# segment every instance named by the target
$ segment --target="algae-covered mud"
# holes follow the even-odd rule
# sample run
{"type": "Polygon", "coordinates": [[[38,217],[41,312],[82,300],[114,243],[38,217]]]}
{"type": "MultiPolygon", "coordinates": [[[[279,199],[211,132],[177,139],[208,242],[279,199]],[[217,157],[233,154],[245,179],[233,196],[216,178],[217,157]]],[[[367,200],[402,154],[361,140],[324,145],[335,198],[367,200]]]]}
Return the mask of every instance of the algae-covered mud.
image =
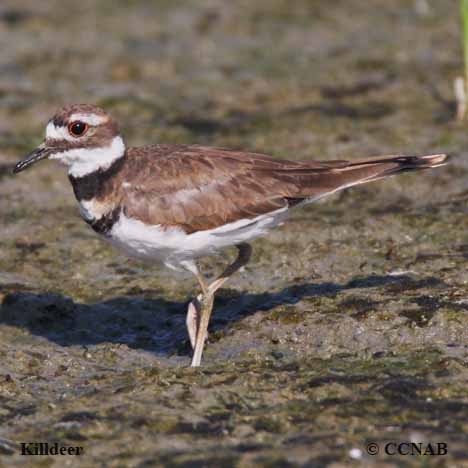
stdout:
{"type": "MultiPolygon", "coordinates": [[[[3,0],[0,5],[0,456],[0,466],[227,467],[468,466],[468,123],[455,123],[451,82],[462,70],[458,8],[453,0],[241,1],[71,1],[3,0]],[[450,166],[355,188],[294,213],[288,222],[266,239],[255,241],[253,261],[217,297],[202,369],[189,369],[190,347],[184,324],[187,304],[195,291],[195,281],[157,266],[137,264],[111,250],[81,221],[63,168],[46,161],[13,178],[10,166],[41,141],[44,125],[57,107],[70,102],[90,102],[103,106],[121,122],[123,134],[131,145],[153,142],[198,143],[254,150],[292,159],[338,159],[400,153],[447,152],[453,156],[450,166]],[[83,455],[21,456],[21,441],[83,447],[83,455]],[[437,455],[395,455],[395,444],[408,442],[447,446],[437,455]],[[369,443],[378,443],[379,455],[366,454],[369,443]]],[[[203,262],[205,274],[215,276],[235,252],[229,252],[203,262]]]]}

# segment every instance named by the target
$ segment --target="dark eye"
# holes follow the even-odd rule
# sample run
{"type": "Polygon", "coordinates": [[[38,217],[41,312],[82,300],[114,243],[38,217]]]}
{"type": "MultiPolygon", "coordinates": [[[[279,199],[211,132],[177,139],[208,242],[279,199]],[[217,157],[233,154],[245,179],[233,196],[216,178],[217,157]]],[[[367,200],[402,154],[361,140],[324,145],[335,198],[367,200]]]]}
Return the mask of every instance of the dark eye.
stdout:
{"type": "Polygon", "coordinates": [[[85,134],[88,129],[88,125],[84,122],[80,121],[73,121],[75,122],[71,122],[68,126],[68,130],[71,135],[75,137],[79,137],[85,134]]]}

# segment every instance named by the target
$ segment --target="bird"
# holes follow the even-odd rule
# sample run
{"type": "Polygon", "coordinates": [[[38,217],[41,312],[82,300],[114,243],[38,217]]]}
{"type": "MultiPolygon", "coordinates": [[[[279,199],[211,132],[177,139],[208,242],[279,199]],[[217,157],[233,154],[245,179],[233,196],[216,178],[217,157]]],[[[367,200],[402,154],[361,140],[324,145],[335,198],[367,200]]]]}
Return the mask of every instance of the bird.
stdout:
{"type": "Polygon", "coordinates": [[[127,147],[121,135],[117,121],[101,108],[91,104],[72,104],[59,109],[47,123],[44,142],[14,166],[13,172],[18,173],[43,159],[55,160],[68,167],[68,174],[83,220],[97,233],[131,258],[152,264],[158,263],[175,270],[189,271],[195,276],[201,291],[187,306],[186,326],[193,351],[191,366],[200,367],[215,295],[231,276],[249,262],[252,253],[251,240],[266,235],[275,227],[284,223],[290,211],[347,188],[405,172],[438,167],[446,164],[448,156],[444,154],[416,155],[394,155],[359,159],[324,161],[303,161],[279,159],[264,154],[197,145],[177,144],[158,144],[136,147],[127,147]],[[237,247],[237,258],[209,285],[200,268],[198,260],[232,246],[237,247]]]}

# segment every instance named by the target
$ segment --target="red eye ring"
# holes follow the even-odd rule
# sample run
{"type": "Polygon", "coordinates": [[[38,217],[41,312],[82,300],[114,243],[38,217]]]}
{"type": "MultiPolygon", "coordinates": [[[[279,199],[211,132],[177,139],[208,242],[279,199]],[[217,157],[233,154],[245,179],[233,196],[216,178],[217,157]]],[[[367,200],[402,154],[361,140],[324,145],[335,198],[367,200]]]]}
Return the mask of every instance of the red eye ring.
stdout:
{"type": "Polygon", "coordinates": [[[87,123],[80,121],[72,121],[68,126],[68,131],[71,136],[76,137],[80,137],[84,135],[87,131],[89,127],[87,123]]]}

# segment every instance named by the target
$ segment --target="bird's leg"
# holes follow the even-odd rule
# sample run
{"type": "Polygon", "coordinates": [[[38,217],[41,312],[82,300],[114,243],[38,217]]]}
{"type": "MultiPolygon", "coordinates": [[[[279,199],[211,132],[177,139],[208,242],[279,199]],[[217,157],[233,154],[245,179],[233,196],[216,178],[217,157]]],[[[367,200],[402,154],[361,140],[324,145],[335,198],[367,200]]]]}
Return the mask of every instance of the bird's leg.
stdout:
{"type": "Polygon", "coordinates": [[[225,269],[221,275],[214,281],[209,285],[208,290],[208,294],[214,294],[219,288],[223,286],[226,281],[237,271],[248,263],[251,257],[252,249],[250,245],[246,243],[242,243],[235,246],[238,248],[238,255],[235,261],[225,269]]]}
{"type": "Polygon", "coordinates": [[[200,366],[202,354],[207,335],[208,326],[213,306],[214,296],[216,292],[234,273],[247,264],[250,259],[252,250],[249,244],[245,243],[237,244],[238,251],[238,255],[235,261],[225,269],[221,275],[212,283],[209,286],[206,293],[202,297],[201,301],[197,301],[200,307],[199,311],[200,321],[199,319],[195,343],[195,347],[191,366],[194,367],[200,366]]]}
{"type": "Polygon", "coordinates": [[[194,300],[189,303],[187,311],[186,320],[186,324],[187,330],[192,348],[193,350],[195,347],[196,338],[199,325],[200,309],[200,303],[204,295],[200,294],[194,300]]]}
{"type": "Polygon", "coordinates": [[[206,295],[208,292],[208,287],[206,284],[205,279],[200,271],[200,267],[198,265],[194,272],[195,275],[199,283],[203,295],[206,295]]]}
{"type": "Polygon", "coordinates": [[[196,277],[202,291],[202,294],[199,294],[194,300],[190,302],[188,307],[186,319],[186,325],[189,337],[191,343],[192,349],[194,349],[200,320],[200,314],[201,304],[203,297],[207,295],[208,291],[208,287],[198,265],[194,264],[191,270],[196,277]]]}
{"type": "Polygon", "coordinates": [[[197,310],[199,318],[197,325],[198,325],[194,348],[194,352],[191,365],[192,367],[196,367],[200,366],[202,353],[207,336],[207,332],[209,321],[211,314],[213,306],[214,299],[214,295],[210,295],[201,296],[201,300],[196,300],[198,308],[197,310]]]}

